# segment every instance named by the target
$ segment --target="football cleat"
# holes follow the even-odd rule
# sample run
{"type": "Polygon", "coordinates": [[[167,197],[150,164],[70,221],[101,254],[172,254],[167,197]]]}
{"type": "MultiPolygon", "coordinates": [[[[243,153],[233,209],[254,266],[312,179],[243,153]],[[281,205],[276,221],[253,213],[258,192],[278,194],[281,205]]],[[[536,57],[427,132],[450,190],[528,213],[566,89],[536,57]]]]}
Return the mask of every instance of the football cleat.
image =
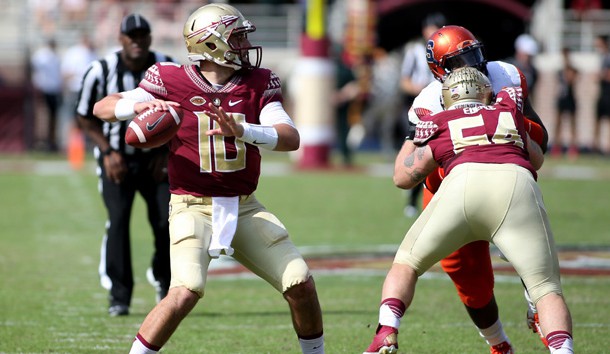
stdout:
{"type": "Polygon", "coordinates": [[[492,346],[490,349],[490,353],[493,354],[514,354],[514,350],[509,342],[505,341],[497,345],[492,346]]]}
{"type": "Polygon", "coordinates": [[[527,317],[526,319],[528,328],[532,330],[532,332],[537,333],[539,336],[544,346],[548,348],[548,342],[545,336],[542,332],[540,325],[538,314],[537,312],[531,311],[533,310],[529,307],[527,313],[527,317]]]}
{"type": "Polygon", "coordinates": [[[374,337],[372,342],[367,349],[363,354],[394,354],[398,353],[398,346],[397,339],[398,329],[388,326],[381,326],[381,327],[374,337]]]}

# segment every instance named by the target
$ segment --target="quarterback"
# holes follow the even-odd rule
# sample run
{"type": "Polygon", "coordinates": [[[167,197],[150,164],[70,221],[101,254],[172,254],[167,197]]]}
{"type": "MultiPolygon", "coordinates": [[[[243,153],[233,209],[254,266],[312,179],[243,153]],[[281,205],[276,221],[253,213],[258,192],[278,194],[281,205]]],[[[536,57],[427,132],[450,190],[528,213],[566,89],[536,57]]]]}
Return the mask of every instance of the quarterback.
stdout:
{"type": "Polygon", "coordinates": [[[300,142],[299,133],[282,106],[281,81],[272,71],[259,67],[262,49],[251,45],[246,35],[256,29],[236,8],[225,4],[209,4],[199,8],[186,20],[183,33],[190,60],[199,65],[176,65],[172,63],[158,63],[150,68],[136,90],[106,97],[96,104],[94,114],[103,120],[128,119],[147,108],[157,107],[166,111],[170,105],[179,105],[184,111],[182,126],[168,144],[170,151],[168,166],[171,197],[170,204],[170,233],[171,281],[169,293],[146,317],[137,334],[130,353],[156,353],[166,343],[182,321],[204,295],[208,268],[211,259],[223,253],[231,256],[267,282],[283,295],[290,308],[293,325],[303,354],[324,354],[323,326],[321,310],[314,281],[304,260],[292,242],[284,225],[258,201],[254,194],[257,188],[261,164],[261,149],[280,151],[297,150],[300,142]]]}

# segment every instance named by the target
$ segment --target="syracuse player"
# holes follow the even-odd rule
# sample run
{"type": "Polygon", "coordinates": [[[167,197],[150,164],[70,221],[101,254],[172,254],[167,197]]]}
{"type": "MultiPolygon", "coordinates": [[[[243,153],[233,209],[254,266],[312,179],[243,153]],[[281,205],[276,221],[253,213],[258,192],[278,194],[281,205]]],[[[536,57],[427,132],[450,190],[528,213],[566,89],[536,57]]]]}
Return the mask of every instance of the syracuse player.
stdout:
{"type": "MultiPolygon", "coordinates": [[[[521,87],[525,98],[524,111],[526,118],[526,128],[532,140],[538,143],[544,152],[547,148],[548,134],[527,96],[527,87],[525,78],[518,68],[511,64],[499,61],[487,62],[482,45],[470,31],[460,26],[444,26],[429,37],[427,44],[427,58],[429,67],[437,80],[429,84],[416,98],[409,112],[409,118],[412,128],[424,116],[442,111],[442,80],[452,70],[462,67],[473,67],[486,74],[491,82],[494,94],[498,93],[503,87],[521,87]]],[[[494,280],[488,241],[476,241],[464,246],[440,262],[445,272],[450,276],[469,315],[479,330],[480,334],[489,343],[491,353],[508,354],[513,352],[510,342],[503,329],[493,291],[494,280]]],[[[440,168],[429,175],[426,181],[423,196],[424,209],[438,188],[444,176],[444,171],[440,168]]],[[[539,327],[536,310],[525,292],[528,303],[528,326],[540,335],[541,339],[546,346],[546,340],[539,327]]],[[[408,151],[414,150],[414,146],[409,136],[402,148],[408,151]]]]}

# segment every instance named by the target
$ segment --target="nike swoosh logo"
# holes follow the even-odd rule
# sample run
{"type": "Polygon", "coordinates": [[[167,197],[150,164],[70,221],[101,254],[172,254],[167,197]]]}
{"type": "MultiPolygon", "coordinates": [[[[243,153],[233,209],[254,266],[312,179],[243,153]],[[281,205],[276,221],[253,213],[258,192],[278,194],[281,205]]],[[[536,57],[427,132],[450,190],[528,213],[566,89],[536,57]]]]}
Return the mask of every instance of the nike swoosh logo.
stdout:
{"type": "Polygon", "coordinates": [[[148,121],[146,124],[146,128],[149,132],[150,131],[154,130],[157,125],[161,122],[166,115],[168,113],[165,113],[159,117],[155,122],[151,124],[148,121]]]}
{"type": "Polygon", "coordinates": [[[267,143],[263,142],[259,142],[255,140],[251,143],[254,144],[259,145],[263,145],[267,143]]]}
{"type": "Polygon", "coordinates": [[[228,103],[229,106],[232,107],[243,101],[243,100],[234,101],[230,100],[228,103]]]}

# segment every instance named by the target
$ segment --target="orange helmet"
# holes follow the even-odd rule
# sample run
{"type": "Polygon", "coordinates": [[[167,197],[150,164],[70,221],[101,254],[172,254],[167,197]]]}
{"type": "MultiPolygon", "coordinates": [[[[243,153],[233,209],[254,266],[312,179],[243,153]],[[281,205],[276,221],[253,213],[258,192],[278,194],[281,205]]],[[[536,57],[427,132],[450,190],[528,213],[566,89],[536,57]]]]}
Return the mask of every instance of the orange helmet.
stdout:
{"type": "Polygon", "coordinates": [[[466,67],[474,67],[486,74],[486,61],[483,49],[483,44],[477,40],[471,32],[460,26],[451,25],[445,26],[433,33],[427,41],[426,50],[426,55],[429,68],[434,75],[436,79],[442,82],[445,76],[455,68],[466,67]]]}

